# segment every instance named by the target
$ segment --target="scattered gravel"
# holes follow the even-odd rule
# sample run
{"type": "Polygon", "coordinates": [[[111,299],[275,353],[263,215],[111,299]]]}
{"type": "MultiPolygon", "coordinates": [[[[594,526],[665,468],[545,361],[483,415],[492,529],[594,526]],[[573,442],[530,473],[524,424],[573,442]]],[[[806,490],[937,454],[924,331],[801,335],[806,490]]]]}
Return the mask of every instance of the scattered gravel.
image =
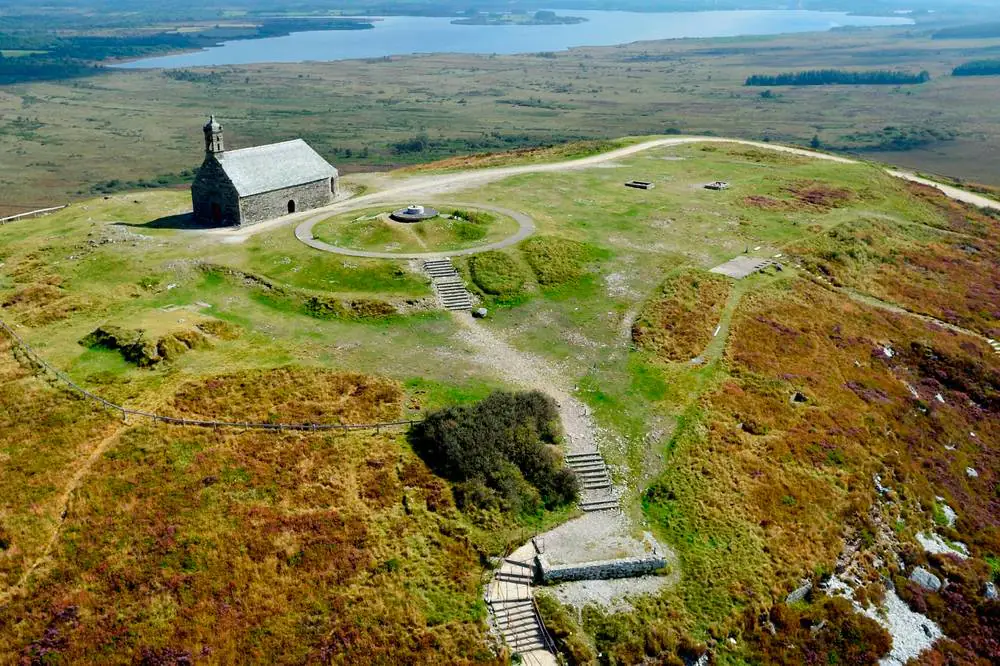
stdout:
{"type": "MultiPolygon", "coordinates": [[[[641,540],[632,535],[634,531],[631,523],[623,513],[615,512],[590,513],[563,524],[537,538],[537,542],[552,564],[570,564],[613,559],[644,556],[651,552],[657,545],[651,534],[646,533],[641,540]]],[[[657,546],[663,552],[663,545],[657,546]]]]}
{"type": "Polygon", "coordinates": [[[880,660],[880,666],[903,666],[911,659],[918,657],[922,652],[932,647],[935,641],[944,636],[940,627],[926,616],[911,611],[904,601],[892,589],[886,592],[884,607],[879,609],[872,608],[862,610],[865,614],[883,626],[892,636],[892,648],[889,656],[880,660]]]}
{"type": "Polygon", "coordinates": [[[597,604],[612,612],[624,612],[634,609],[630,601],[639,596],[654,594],[675,582],[675,576],[646,576],[637,578],[596,581],[575,581],[562,584],[546,589],[562,603],[581,609],[588,604],[597,604]]]}

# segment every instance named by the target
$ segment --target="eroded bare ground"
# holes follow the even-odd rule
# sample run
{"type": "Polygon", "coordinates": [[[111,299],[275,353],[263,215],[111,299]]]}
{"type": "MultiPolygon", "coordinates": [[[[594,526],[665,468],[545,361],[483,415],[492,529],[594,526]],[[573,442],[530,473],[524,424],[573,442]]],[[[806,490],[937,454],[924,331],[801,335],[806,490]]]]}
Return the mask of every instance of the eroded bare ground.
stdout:
{"type": "MultiPolygon", "coordinates": [[[[563,369],[548,361],[520,351],[465,313],[455,313],[455,319],[460,325],[456,337],[473,359],[510,383],[528,390],[540,390],[557,400],[567,440],[566,452],[571,455],[602,450],[616,442],[621,446],[621,439],[609,437],[598,427],[590,410],[568,391],[571,384],[563,369]]],[[[655,548],[676,563],[676,558],[667,546],[656,541],[652,534],[639,530],[627,513],[617,508],[587,513],[536,537],[533,544],[555,564],[575,564],[648,555],[655,548]]],[[[592,603],[614,608],[625,608],[629,596],[653,593],[675,582],[680,574],[675,564],[667,576],[648,576],[610,581],[578,581],[557,585],[552,589],[560,598],[579,607],[592,603]]],[[[609,494],[619,501],[628,489],[617,483],[609,494]]],[[[533,557],[534,550],[526,544],[524,558],[533,557]]],[[[583,503],[595,498],[584,490],[581,499],[583,503]]]]}

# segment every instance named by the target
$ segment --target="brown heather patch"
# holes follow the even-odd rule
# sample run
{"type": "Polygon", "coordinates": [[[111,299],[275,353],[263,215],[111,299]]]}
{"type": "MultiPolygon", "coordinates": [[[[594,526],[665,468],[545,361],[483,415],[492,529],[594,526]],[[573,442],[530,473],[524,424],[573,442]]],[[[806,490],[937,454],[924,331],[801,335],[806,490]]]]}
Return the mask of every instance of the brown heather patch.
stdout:
{"type": "Polygon", "coordinates": [[[781,188],[786,192],[792,195],[801,207],[813,210],[826,211],[845,206],[856,200],[857,196],[852,190],[835,187],[816,181],[799,181],[781,188]]]}
{"type": "Polygon", "coordinates": [[[739,144],[731,145],[725,151],[729,156],[760,164],[777,164],[789,166],[810,164],[811,158],[791,153],[783,152],[761,148],[740,146],[739,144]]]}
{"type": "Polygon", "coordinates": [[[662,359],[672,361],[686,361],[700,354],[712,339],[712,334],[719,321],[730,291],[730,282],[724,277],[696,270],[689,270],[668,279],[662,286],[659,294],[646,304],[632,329],[632,339],[640,347],[652,352],[662,359]]]}
{"type": "Polygon", "coordinates": [[[983,238],[1000,234],[1000,219],[965,203],[953,200],[947,196],[937,188],[919,183],[907,182],[906,187],[916,198],[932,206],[941,214],[943,221],[940,227],[959,233],[968,234],[983,238]]]}
{"type": "MultiPolygon", "coordinates": [[[[684,574],[699,581],[693,608],[718,620],[742,605],[757,610],[771,606],[798,585],[798,580],[831,571],[848,534],[872,534],[870,511],[876,497],[873,474],[894,490],[905,523],[903,541],[930,525],[935,495],[959,511],[958,524],[945,535],[968,544],[975,558],[1000,551],[1000,398],[1000,359],[983,343],[910,317],[864,306],[806,282],[796,281],[781,289],[746,296],[735,314],[725,358],[731,375],[703,399],[675,444],[664,475],[645,493],[649,514],[678,548],[684,574]],[[967,466],[979,471],[978,479],[966,476],[967,466]],[[891,359],[881,351],[885,345],[895,350],[891,359]],[[796,391],[806,400],[793,402],[796,391]]],[[[983,614],[982,587],[969,586],[968,607],[983,614]]]]}
{"type": "Polygon", "coordinates": [[[188,383],[181,387],[170,402],[176,415],[192,418],[261,422],[362,424],[399,419],[403,395],[401,387],[392,380],[355,373],[333,371],[322,369],[290,366],[276,369],[250,370],[188,383]]]}
{"type": "Polygon", "coordinates": [[[0,302],[0,308],[13,312],[23,324],[34,327],[42,326],[69,318],[74,313],[84,308],[85,302],[78,297],[70,296],[62,287],[62,278],[50,275],[40,281],[21,286],[0,302]]]}
{"type": "Polygon", "coordinates": [[[63,488],[97,443],[114,427],[112,418],[107,413],[94,410],[87,403],[72,399],[33,376],[17,362],[7,339],[0,335],[0,537],[0,590],[6,590],[15,584],[35,559],[41,554],[62,509],[59,498],[63,488]]]}
{"type": "Polygon", "coordinates": [[[552,146],[518,149],[502,152],[492,152],[458,156],[433,162],[406,167],[403,171],[417,172],[443,170],[459,170],[503,166],[520,162],[557,161],[606,152],[613,150],[620,146],[612,141],[592,140],[573,142],[552,146]]]}
{"type": "Polygon", "coordinates": [[[787,210],[789,207],[789,202],[780,200],[764,195],[751,195],[743,198],[744,205],[764,210],[774,211],[787,210]]]}
{"type": "Polygon", "coordinates": [[[867,505],[872,497],[870,475],[887,464],[911,495],[928,505],[937,493],[963,509],[963,537],[991,552],[1000,551],[1000,498],[990,491],[1000,478],[1000,450],[993,444],[1000,440],[1000,365],[985,345],[913,319],[860,306],[813,287],[799,284],[787,295],[759,295],[745,301],[736,318],[727,354],[735,375],[711,398],[714,439],[735,447],[736,458],[758,466],[757,478],[765,481],[749,487],[758,521],[777,528],[778,553],[803,549],[802,539],[824,542],[823,530],[833,507],[847,512],[855,499],[867,505]],[[983,471],[980,479],[970,480],[964,472],[967,465],[983,471]],[[806,395],[807,403],[795,404],[788,399],[796,389],[806,395]],[[755,435],[736,425],[750,422],[765,434],[755,435]],[[881,346],[889,344],[896,354],[887,359],[881,346]],[[949,455],[944,444],[956,445],[957,451],[949,455]],[[803,513],[813,513],[810,521],[797,520],[803,513]],[[907,384],[921,396],[915,399],[907,384]],[[786,488],[779,497],[774,488],[786,488]]]}
{"type": "Polygon", "coordinates": [[[479,591],[482,568],[459,515],[446,500],[432,513],[421,497],[449,497],[448,491],[396,437],[364,435],[285,434],[142,426],[128,430],[92,471],[73,504],[50,565],[37,573],[29,594],[0,609],[0,653],[28,655],[42,647],[58,663],[132,664],[192,655],[195,662],[210,664],[253,663],[500,663],[490,652],[479,591]],[[69,606],[75,609],[69,621],[60,620],[69,606]]]}
{"type": "Polygon", "coordinates": [[[789,248],[789,253],[799,257],[806,269],[829,278],[833,284],[848,287],[923,314],[978,331],[990,337],[1000,336],[996,321],[1000,318],[1000,280],[997,267],[1000,263],[1000,243],[994,238],[966,238],[941,235],[923,228],[915,229],[884,219],[861,219],[840,225],[827,233],[796,244],[789,248]]]}

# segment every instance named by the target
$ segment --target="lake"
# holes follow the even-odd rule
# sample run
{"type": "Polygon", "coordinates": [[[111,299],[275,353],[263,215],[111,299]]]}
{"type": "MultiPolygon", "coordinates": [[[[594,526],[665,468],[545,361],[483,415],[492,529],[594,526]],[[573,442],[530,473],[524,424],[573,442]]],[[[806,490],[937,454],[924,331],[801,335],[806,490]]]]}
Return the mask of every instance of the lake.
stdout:
{"type": "Polygon", "coordinates": [[[328,61],[426,53],[508,54],[559,51],[578,46],[606,46],[647,40],[720,37],[824,31],[843,26],[910,25],[912,20],[901,17],[876,17],[854,16],[845,13],[796,10],[770,10],[658,13],[568,10],[559,14],[588,18],[587,22],[572,25],[510,26],[479,26],[453,25],[450,17],[386,17],[375,22],[374,30],[300,32],[281,37],[225,42],[219,46],[196,52],[143,59],[118,65],[123,68],[175,68],[279,62],[328,61]]]}

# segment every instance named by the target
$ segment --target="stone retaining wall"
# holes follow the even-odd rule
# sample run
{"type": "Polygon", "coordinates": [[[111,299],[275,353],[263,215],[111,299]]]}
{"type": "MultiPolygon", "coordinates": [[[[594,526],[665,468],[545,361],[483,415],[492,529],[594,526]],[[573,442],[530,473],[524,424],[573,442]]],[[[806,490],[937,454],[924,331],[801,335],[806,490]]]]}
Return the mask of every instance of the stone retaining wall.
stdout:
{"type": "Polygon", "coordinates": [[[636,577],[653,574],[666,567],[668,563],[667,559],[658,553],[654,552],[647,556],[626,558],[561,565],[552,565],[545,554],[538,555],[536,559],[543,583],[557,583],[584,580],[604,580],[636,577]]]}

